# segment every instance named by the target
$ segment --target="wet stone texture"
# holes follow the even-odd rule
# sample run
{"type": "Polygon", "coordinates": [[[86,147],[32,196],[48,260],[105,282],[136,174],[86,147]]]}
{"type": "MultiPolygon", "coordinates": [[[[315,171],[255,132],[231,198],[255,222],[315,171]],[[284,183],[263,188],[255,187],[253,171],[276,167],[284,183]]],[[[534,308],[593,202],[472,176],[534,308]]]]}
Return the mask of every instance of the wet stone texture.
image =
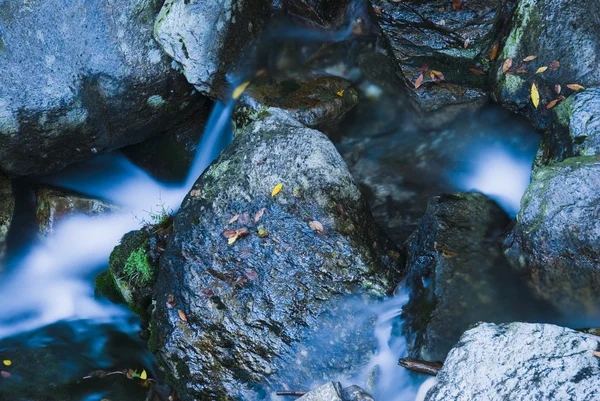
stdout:
{"type": "Polygon", "coordinates": [[[307,80],[287,79],[282,80],[265,78],[253,82],[244,93],[236,110],[235,124],[240,127],[268,112],[269,107],[274,107],[289,111],[290,115],[308,127],[318,129],[325,133],[335,131],[338,123],[347,112],[355,106],[358,100],[358,94],[348,81],[334,76],[321,76],[307,80]]]}
{"type": "Polygon", "coordinates": [[[437,382],[425,397],[425,401],[465,401],[480,400],[499,401],[562,400],[583,401],[600,399],[600,367],[597,357],[592,353],[599,348],[599,337],[548,324],[538,324],[516,323],[498,325],[487,323],[482,323],[464,334],[458,344],[453,348],[437,378],[437,382]]]}
{"type": "Polygon", "coordinates": [[[201,92],[212,97],[226,96],[227,84],[225,75],[238,61],[243,49],[260,30],[267,17],[271,0],[166,0],[163,5],[154,27],[154,37],[166,53],[179,63],[187,80],[201,92]]]}
{"type": "Polygon", "coordinates": [[[289,13],[303,18],[321,26],[327,26],[340,20],[348,6],[353,0],[282,0],[284,10],[289,13]]]}
{"type": "MultiPolygon", "coordinates": [[[[160,271],[155,290],[156,299],[150,346],[184,400],[210,400],[227,398],[251,400],[260,399],[283,384],[276,379],[291,363],[305,343],[306,356],[312,356],[309,340],[315,332],[339,333],[371,301],[393,289],[402,278],[403,258],[374,222],[366,204],[339,154],[322,133],[305,127],[282,110],[270,108],[267,115],[238,132],[233,142],[197,181],[175,217],[174,230],[160,264],[160,271]],[[340,305],[339,300],[353,294],[358,303],[340,305]],[[271,193],[279,183],[283,185],[277,194],[271,193]]],[[[328,352],[320,352],[322,368],[316,372],[312,363],[298,366],[290,386],[308,387],[317,373],[322,380],[344,373],[345,365],[340,365],[328,352]]],[[[356,369],[360,366],[353,361],[368,360],[374,345],[356,346],[354,334],[348,333],[353,341],[339,341],[341,361],[356,369]]]]}
{"type": "Polygon", "coordinates": [[[141,141],[160,132],[189,113],[199,99],[182,74],[172,68],[170,60],[152,38],[154,20],[160,8],[159,1],[88,1],[86,7],[69,0],[51,0],[26,2],[4,2],[0,8],[0,23],[2,30],[0,41],[0,126],[0,169],[12,175],[44,174],[60,170],[70,164],[87,159],[97,153],[106,152],[141,141]]]}
{"type": "Polygon", "coordinates": [[[506,254],[514,268],[526,278],[538,296],[550,302],[568,318],[572,320],[574,311],[579,316],[600,316],[600,163],[598,156],[583,156],[566,159],[562,162],[539,168],[534,174],[532,182],[523,197],[516,223],[512,231],[505,241],[506,254]]]}
{"type": "Polygon", "coordinates": [[[72,193],[67,193],[60,190],[41,187],[36,192],[36,215],[40,233],[44,236],[48,236],[52,234],[58,224],[63,220],[68,217],[80,214],[91,216],[98,216],[119,210],[117,206],[113,205],[101,200],[72,193]]]}
{"type": "Polygon", "coordinates": [[[15,204],[15,199],[13,193],[11,181],[0,172],[0,273],[2,270],[3,264],[3,260],[6,250],[6,240],[13,216],[15,204]]]}
{"type": "Polygon", "coordinates": [[[511,220],[496,203],[480,193],[442,194],[431,199],[415,233],[407,240],[407,276],[406,283],[410,294],[408,303],[403,307],[404,326],[403,330],[407,338],[410,357],[430,361],[443,361],[450,350],[469,326],[480,321],[504,322],[519,319],[522,309],[517,302],[511,303],[507,288],[514,289],[518,283],[511,281],[510,269],[502,251],[501,235],[511,220]]]}
{"type": "Polygon", "coordinates": [[[499,42],[505,20],[510,17],[514,1],[508,0],[478,0],[462,2],[451,2],[443,0],[429,1],[409,1],[377,0],[374,3],[378,20],[393,49],[394,54],[405,80],[408,91],[415,104],[423,111],[430,112],[450,105],[454,106],[474,102],[487,98],[487,73],[490,63],[490,55],[494,46],[499,42]],[[431,70],[442,72],[445,80],[435,83],[436,79],[430,75],[431,70]],[[423,82],[419,88],[415,88],[415,84],[420,74],[423,74],[423,82]],[[460,7],[454,7],[453,3],[460,3],[460,7]]]}
{"type": "Polygon", "coordinates": [[[537,127],[547,128],[554,118],[554,113],[546,109],[547,104],[560,96],[569,96],[575,92],[566,85],[573,84],[591,87],[600,85],[600,65],[597,61],[600,56],[600,45],[597,40],[600,35],[600,28],[597,17],[597,4],[592,1],[548,0],[521,0],[515,12],[511,24],[512,28],[501,53],[493,75],[495,99],[510,109],[521,112],[529,116],[537,127]],[[540,106],[536,109],[531,101],[530,92],[532,83],[535,83],[540,94],[540,106]],[[506,73],[502,71],[503,62],[509,58],[513,59],[513,68],[506,73]],[[544,73],[536,74],[537,69],[543,66],[550,67],[544,73]],[[535,60],[528,62],[521,61],[529,56],[538,56],[535,60]],[[555,88],[557,84],[561,85],[560,95],[555,88]],[[558,65],[552,66],[552,61],[558,61],[558,65]]]}

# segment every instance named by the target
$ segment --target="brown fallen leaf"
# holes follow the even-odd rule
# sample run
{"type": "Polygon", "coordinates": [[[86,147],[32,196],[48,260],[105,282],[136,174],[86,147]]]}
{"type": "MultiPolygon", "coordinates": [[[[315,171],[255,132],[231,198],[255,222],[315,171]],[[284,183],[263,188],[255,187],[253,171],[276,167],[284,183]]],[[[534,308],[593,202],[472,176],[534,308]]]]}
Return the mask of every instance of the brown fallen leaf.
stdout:
{"type": "Polygon", "coordinates": [[[568,84],[567,87],[572,90],[575,91],[579,91],[584,89],[586,88],[578,84],[568,84]]]}
{"type": "Polygon", "coordinates": [[[547,110],[548,109],[552,109],[551,108],[555,107],[559,100],[560,99],[555,99],[551,101],[546,105],[547,110]]]}
{"type": "Polygon", "coordinates": [[[594,356],[599,357],[600,357],[600,352],[598,351],[594,351],[593,354],[594,356]]]}
{"type": "Polygon", "coordinates": [[[421,86],[422,83],[424,78],[423,73],[421,73],[415,82],[414,86],[416,90],[417,89],[421,86]]]}
{"type": "Polygon", "coordinates": [[[175,298],[173,294],[169,294],[167,298],[167,303],[166,301],[167,308],[172,309],[175,305],[175,298]]]}
{"type": "Polygon", "coordinates": [[[470,39],[467,38],[464,42],[463,44],[463,48],[466,48],[464,49],[468,48],[468,47],[470,43],[470,39]]]}
{"type": "Polygon", "coordinates": [[[262,208],[255,214],[254,219],[254,223],[258,223],[258,222],[262,217],[263,216],[265,211],[266,211],[266,208],[262,208]]]}
{"type": "Polygon", "coordinates": [[[229,239],[237,235],[237,234],[235,230],[226,230],[222,232],[222,234],[225,238],[229,239]]]}
{"type": "Polygon", "coordinates": [[[448,250],[442,249],[441,252],[443,257],[446,258],[451,258],[456,256],[457,254],[458,253],[448,250]]]}
{"type": "Polygon", "coordinates": [[[190,191],[190,196],[194,197],[198,197],[201,196],[201,191],[198,189],[194,189],[190,191]]]}
{"type": "Polygon", "coordinates": [[[452,5],[452,9],[456,11],[458,11],[462,10],[462,9],[465,4],[466,0],[453,0],[452,5]]]}
{"type": "Polygon", "coordinates": [[[379,15],[383,14],[382,13],[381,9],[375,5],[372,5],[373,7],[374,12],[379,15]]]}
{"type": "Polygon", "coordinates": [[[232,216],[228,222],[228,224],[231,224],[237,221],[240,215],[239,214],[235,214],[237,215],[232,216]]]}
{"type": "Polygon", "coordinates": [[[242,225],[248,225],[252,220],[249,214],[245,212],[240,214],[238,219],[238,223],[242,225]]]}
{"type": "Polygon", "coordinates": [[[431,70],[429,73],[430,76],[433,81],[437,83],[441,81],[445,80],[444,74],[442,72],[434,70],[431,70]]]}
{"type": "Polygon", "coordinates": [[[255,270],[249,269],[248,268],[245,272],[245,274],[248,279],[252,281],[256,281],[258,278],[258,274],[255,270]]]}
{"type": "Polygon", "coordinates": [[[507,58],[504,62],[502,68],[503,73],[506,73],[512,66],[513,59],[511,58],[507,58]]]}
{"type": "Polygon", "coordinates": [[[543,67],[539,67],[536,71],[536,74],[539,74],[544,72],[549,68],[546,66],[541,66],[543,67]]]}
{"type": "Polygon", "coordinates": [[[523,60],[523,62],[529,62],[534,60],[538,57],[536,56],[531,55],[526,57],[523,60]]]}
{"type": "Polygon", "coordinates": [[[424,73],[428,71],[429,69],[428,65],[426,64],[422,64],[418,69],[419,72],[424,73]]]}
{"type": "Polygon", "coordinates": [[[243,227],[236,230],[236,236],[239,237],[243,237],[249,235],[249,230],[247,227],[243,227]]]}
{"type": "Polygon", "coordinates": [[[562,88],[560,84],[556,84],[554,88],[556,93],[559,94],[561,93],[562,88]]]}
{"type": "Polygon", "coordinates": [[[202,292],[205,296],[210,297],[214,296],[215,295],[213,291],[210,289],[203,289],[202,292]]]}
{"type": "Polygon", "coordinates": [[[516,68],[515,73],[518,74],[526,74],[530,71],[529,70],[524,64],[521,64],[516,68]]]}
{"type": "Polygon", "coordinates": [[[0,372],[1,377],[7,379],[11,377],[11,374],[8,372],[3,370],[1,371],[0,372]]]}
{"type": "Polygon", "coordinates": [[[187,322],[187,317],[185,313],[180,309],[178,309],[178,314],[180,318],[183,322],[187,322]]]}
{"type": "Polygon", "coordinates": [[[311,221],[308,223],[310,228],[315,231],[322,232],[323,232],[323,224],[318,221],[311,221]]]}
{"type": "Polygon", "coordinates": [[[500,44],[499,43],[495,43],[491,50],[489,58],[490,61],[492,61],[496,59],[500,46],[500,44]]]}
{"type": "Polygon", "coordinates": [[[557,60],[553,60],[549,65],[549,69],[552,71],[557,71],[560,67],[560,62],[557,60]]]}
{"type": "Polygon", "coordinates": [[[470,72],[473,74],[478,75],[485,75],[487,74],[483,71],[478,69],[472,68],[470,68],[469,71],[470,72]]]}

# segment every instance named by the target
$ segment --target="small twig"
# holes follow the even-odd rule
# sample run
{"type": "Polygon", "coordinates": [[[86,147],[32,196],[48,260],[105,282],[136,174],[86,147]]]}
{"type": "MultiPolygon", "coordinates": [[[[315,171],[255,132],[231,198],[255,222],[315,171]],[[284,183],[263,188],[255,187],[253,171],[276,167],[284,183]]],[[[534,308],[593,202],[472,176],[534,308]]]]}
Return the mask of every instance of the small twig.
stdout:
{"type": "Polygon", "coordinates": [[[401,358],[399,361],[399,365],[409,370],[431,375],[436,376],[443,365],[441,362],[430,362],[409,358],[401,358]]]}
{"type": "Polygon", "coordinates": [[[299,397],[304,395],[308,393],[305,391],[278,391],[277,390],[276,395],[281,396],[295,396],[299,397]]]}

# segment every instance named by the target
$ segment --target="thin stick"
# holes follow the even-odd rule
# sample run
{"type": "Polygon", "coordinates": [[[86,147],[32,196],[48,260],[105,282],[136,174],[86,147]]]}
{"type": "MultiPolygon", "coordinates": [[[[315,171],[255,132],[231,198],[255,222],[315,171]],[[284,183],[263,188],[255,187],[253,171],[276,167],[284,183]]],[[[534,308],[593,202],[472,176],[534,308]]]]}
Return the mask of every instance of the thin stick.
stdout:
{"type": "Polygon", "coordinates": [[[304,391],[278,391],[277,390],[276,395],[281,396],[295,396],[299,397],[304,395],[308,392],[304,391]]]}
{"type": "Polygon", "coordinates": [[[431,375],[436,376],[441,368],[443,366],[441,362],[429,362],[415,359],[411,358],[401,358],[399,361],[399,365],[409,370],[431,375]]]}

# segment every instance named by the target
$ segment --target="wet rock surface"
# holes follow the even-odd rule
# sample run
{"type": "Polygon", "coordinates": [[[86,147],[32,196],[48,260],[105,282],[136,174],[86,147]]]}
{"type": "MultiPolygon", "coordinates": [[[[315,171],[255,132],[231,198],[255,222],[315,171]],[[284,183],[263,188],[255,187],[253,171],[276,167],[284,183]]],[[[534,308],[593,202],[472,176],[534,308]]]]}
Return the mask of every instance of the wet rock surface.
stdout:
{"type": "MultiPolygon", "coordinates": [[[[156,308],[153,315],[151,346],[183,399],[211,400],[220,398],[255,399],[279,385],[278,376],[294,378],[287,385],[305,389],[314,380],[315,364],[293,366],[296,356],[302,359],[302,346],[310,357],[310,344],[305,341],[320,332],[330,335],[341,331],[340,322],[355,320],[359,310],[394,287],[402,277],[403,258],[375,224],[341,157],[322,133],[305,127],[283,111],[271,107],[267,115],[238,132],[233,142],[197,181],[175,217],[174,232],[161,262],[156,288],[156,308]],[[339,303],[340,298],[353,294],[357,299],[356,305],[339,303]],[[285,368],[293,369],[295,375],[285,375],[285,368]],[[281,183],[280,192],[273,191],[281,183]]],[[[373,350],[371,341],[366,347],[340,340],[342,360],[353,368],[360,366],[353,361],[366,361],[373,350]]],[[[322,378],[343,373],[344,367],[322,351],[316,360],[324,370],[319,371],[322,378]]]]}
{"type": "Polygon", "coordinates": [[[515,269],[527,278],[531,286],[539,296],[553,304],[570,319],[575,319],[572,311],[578,311],[578,315],[600,316],[600,267],[599,263],[600,235],[599,205],[600,183],[600,161],[597,156],[584,156],[566,159],[562,162],[540,168],[535,172],[531,184],[523,197],[516,223],[512,231],[505,241],[506,254],[515,269]]]}
{"type": "Polygon", "coordinates": [[[425,401],[441,401],[452,400],[459,401],[484,400],[497,401],[509,399],[517,401],[563,399],[578,401],[597,399],[600,395],[600,369],[597,357],[592,353],[599,348],[599,337],[581,333],[554,325],[517,323],[499,325],[483,323],[465,333],[454,349],[450,352],[433,388],[427,394],[425,401]]]}
{"type": "Polygon", "coordinates": [[[322,26],[326,26],[336,22],[343,18],[343,16],[351,0],[282,0],[283,8],[287,13],[299,16],[322,26]]]}
{"type": "Polygon", "coordinates": [[[441,1],[414,1],[402,2],[386,0],[378,0],[373,2],[376,8],[377,18],[390,43],[412,99],[421,110],[427,112],[439,109],[445,106],[469,103],[487,98],[487,79],[486,75],[492,50],[499,40],[504,22],[510,15],[514,2],[505,0],[455,2],[441,1]],[[444,79],[440,83],[438,78],[431,75],[431,70],[442,72],[444,79]],[[423,74],[421,87],[415,88],[415,82],[423,74]]]}
{"type": "Polygon", "coordinates": [[[159,132],[185,114],[199,98],[182,75],[171,67],[171,62],[152,38],[152,27],[160,6],[156,1],[134,2],[120,0],[112,2],[91,1],[83,7],[70,1],[54,0],[42,2],[5,2],[0,9],[2,36],[0,40],[0,68],[3,72],[0,78],[0,168],[11,175],[43,174],[60,170],[67,165],[86,159],[96,154],[141,141],[159,132]]]}
{"type": "Polygon", "coordinates": [[[167,0],[162,7],[154,28],[154,36],[165,52],[181,65],[182,70],[187,80],[201,92],[212,97],[224,96],[227,86],[225,75],[237,62],[243,49],[260,30],[267,17],[271,1],[265,0],[244,1],[222,0],[167,0]]]}
{"type": "Polygon", "coordinates": [[[405,319],[403,330],[407,338],[409,356],[421,360],[432,361],[443,361],[450,350],[469,326],[480,321],[504,322],[518,319],[524,308],[520,308],[516,299],[509,300],[507,288],[516,288],[519,283],[510,273],[510,267],[503,255],[501,237],[510,221],[509,217],[494,201],[479,193],[457,193],[436,196],[429,201],[426,213],[420,221],[417,230],[407,241],[407,274],[406,283],[410,294],[408,303],[404,306],[402,315],[405,319]]]}
{"type": "Polygon", "coordinates": [[[12,182],[0,172],[0,271],[2,271],[3,261],[6,250],[6,240],[13,216],[15,205],[15,200],[12,188],[12,182]]]}
{"type": "Polygon", "coordinates": [[[524,113],[530,117],[537,127],[547,128],[553,119],[553,113],[546,109],[546,105],[561,95],[568,96],[575,92],[566,85],[573,84],[591,87],[600,85],[600,67],[596,61],[600,54],[600,45],[597,39],[600,34],[600,28],[596,15],[596,5],[591,2],[574,2],[566,0],[521,0],[515,12],[511,24],[511,30],[499,58],[494,76],[494,98],[510,109],[524,113]],[[530,90],[534,82],[540,94],[540,106],[536,109],[531,101],[530,90]],[[502,71],[504,62],[508,57],[512,59],[513,68],[506,73],[502,71]],[[545,72],[536,75],[538,68],[544,66],[549,67],[545,72]],[[537,56],[535,60],[528,62],[522,61],[529,56],[537,56]],[[561,85],[560,95],[556,89],[556,84],[561,85]]]}
{"type": "Polygon", "coordinates": [[[321,76],[307,80],[286,79],[282,80],[267,78],[253,82],[244,93],[236,110],[235,125],[242,126],[268,112],[269,107],[274,107],[289,111],[291,116],[310,128],[318,129],[325,133],[335,131],[339,122],[349,110],[355,106],[358,100],[358,94],[349,81],[333,76],[321,76]]]}
{"type": "Polygon", "coordinates": [[[98,216],[119,210],[117,206],[108,203],[99,199],[92,198],[82,195],[70,193],[55,189],[41,187],[36,192],[36,213],[39,231],[42,235],[47,236],[51,235],[60,221],[69,217],[80,214],[91,216],[98,216]]]}

